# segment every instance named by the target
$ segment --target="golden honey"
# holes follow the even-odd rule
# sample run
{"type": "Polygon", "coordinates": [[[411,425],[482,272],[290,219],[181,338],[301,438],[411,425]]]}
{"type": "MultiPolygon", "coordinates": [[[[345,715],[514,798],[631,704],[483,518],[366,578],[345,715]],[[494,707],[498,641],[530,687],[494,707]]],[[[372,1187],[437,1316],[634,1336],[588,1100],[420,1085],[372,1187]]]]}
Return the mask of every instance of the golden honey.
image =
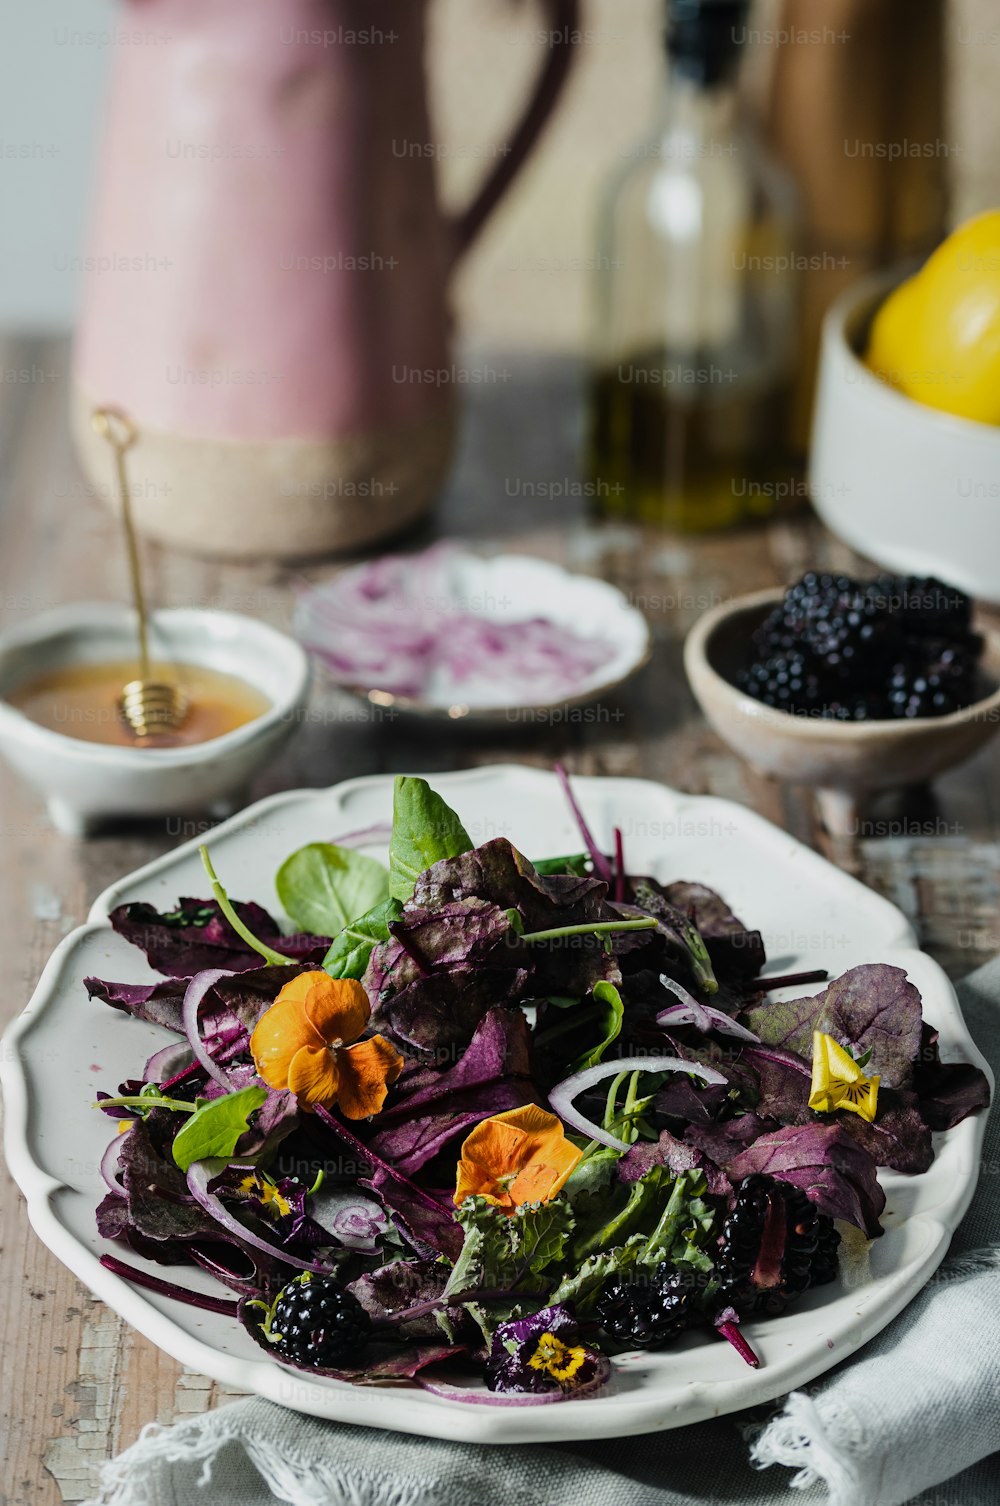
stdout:
{"type": "Polygon", "coordinates": [[[189,704],[183,723],[172,732],[137,742],[121,713],[119,703],[123,685],[137,677],[139,671],[134,659],[75,664],[48,671],[25,681],[7,693],[5,699],[33,721],[49,730],[84,741],[122,747],[179,747],[209,741],[250,722],[266,712],[272,703],[264,694],[239,677],[196,664],[150,664],[150,679],[180,683],[189,704]]]}

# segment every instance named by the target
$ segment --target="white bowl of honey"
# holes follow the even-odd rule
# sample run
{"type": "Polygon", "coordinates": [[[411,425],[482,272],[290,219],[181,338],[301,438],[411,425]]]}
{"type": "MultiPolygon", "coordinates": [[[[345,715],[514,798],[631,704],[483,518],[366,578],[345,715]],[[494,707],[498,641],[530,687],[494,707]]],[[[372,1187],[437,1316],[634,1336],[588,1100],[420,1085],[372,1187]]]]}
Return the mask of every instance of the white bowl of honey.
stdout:
{"type": "Polygon", "coordinates": [[[167,735],[137,740],[118,706],[123,685],[136,675],[135,614],[128,608],[109,604],[79,603],[54,609],[0,634],[0,753],[29,782],[44,794],[53,824],[69,834],[82,835],[112,821],[203,812],[218,816],[232,810],[253,777],[270,761],[299,724],[311,681],[308,656],[291,637],[252,618],[213,609],[179,608],[155,613],[149,627],[150,667],[157,679],[178,683],[187,707],[181,723],[167,735]]]}

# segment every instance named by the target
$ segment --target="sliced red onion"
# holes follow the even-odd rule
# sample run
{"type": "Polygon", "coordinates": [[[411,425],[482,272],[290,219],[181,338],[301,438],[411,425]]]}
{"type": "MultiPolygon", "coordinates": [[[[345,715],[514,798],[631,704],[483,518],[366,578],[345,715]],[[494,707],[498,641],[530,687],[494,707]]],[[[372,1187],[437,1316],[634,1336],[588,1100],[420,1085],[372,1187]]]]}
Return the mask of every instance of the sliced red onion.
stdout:
{"type": "Polygon", "coordinates": [[[192,1049],[186,1041],[174,1041],[154,1053],[146,1062],[143,1073],[143,1080],[148,1083],[162,1083],[173,1078],[192,1063],[193,1055],[192,1049]]]}
{"type": "Polygon", "coordinates": [[[760,1038],[723,1012],[698,1001],[679,983],[665,975],[660,974],[660,982],[665,988],[676,995],[681,1002],[662,1011],[656,1017],[656,1022],[663,1026],[690,1024],[705,1035],[715,1029],[716,1032],[759,1045],[760,1038]]]}
{"type": "Polygon", "coordinates": [[[453,545],[436,545],[422,553],[388,556],[341,571],[332,581],[300,593],[295,620],[298,638],[323,662],[336,682],[447,704],[459,702],[475,706],[556,700],[577,692],[614,657],[614,644],[548,618],[544,601],[535,613],[517,617],[470,584],[482,567],[477,559],[453,545]]]}
{"type": "Polygon", "coordinates": [[[254,1234],[231,1213],[217,1195],[209,1191],[208,1183],[229,1165],[228,1160],[194,1162],[187,1172],[187,1183],[193,1197],[213,1219],[243,1244],[259,1250],[288,1265],[319,1274],[330,1274],[331,1267],[318,1262],[310,1262],[291,1254],[281,1247],[254,1234]]]}
{"type": "Polygon", "coordinates": [[[428,1372],[421,1372],[413,1377],[423,1389],[442,1398],[468,1404],[508,1407],[546,1404],[564,1401],[567,1397],[560,1389],[536,1393],[496,1393],[483,1389],[461,1386],[430,1376],[428,1372]]]}
{"type": "Polygon", "coordinates": [[[123,1188],[116,1178],[116,1174],[120,1168],[120,1154],[124,1138],[124,1134],[119,1134],[110,1142],[101,1159],[100,1166],[100,1173],[111,1192],[117,1196],[124,1197],[125,1193],[123,1188]]]}
{"type": "Polygon", "coordinates": [[[202,1041],[198,1026],[198,1013],[205,996],[215,984],[223,978],[235,976],[234,970],[218,969],[206,969],[192,976],[184,996],[182,1011],[183,1024],[189,1044],[197,1059],[209,1076],[228,1091],[234,1087],[231,1078],[216,1063],[202,1041]]]}
{"type": "Polygon", "coordinates": [[[380,1204],[353,1191],[329,1189],[322,1189],[310,1198],[310,1213],[314,1221],[346,1248],[369,1253],[377,1251],[379,1237],[387,1233],[390,1226],[390,1220],[380,1204]]]}
{"type": "Polygon", "coordinates": [[[549,1102],[554,1111],[562,1120],[580,1133],[611,1148],[627,1152],[632,1146],[590,1121],[573,1106],[573,1098],[603,1079],[633,1071],[658,1072],[680,1071],[699,1078],[706,1083],[722,1085],[728,1081],[720,1072],[696,1062],[687,1061],[674,1057],[647,1056],[629,1057],[601,1063],[569,1077],[552,1089],[549,1095],[549,1102]]]}
{"type": "Polygon", "coordinates": [[[392,828],[391,822],[380,822],[331,839],[333,845],[348,848],[356,848],[366,846],[387,846],[391,838],[392,828]]]}

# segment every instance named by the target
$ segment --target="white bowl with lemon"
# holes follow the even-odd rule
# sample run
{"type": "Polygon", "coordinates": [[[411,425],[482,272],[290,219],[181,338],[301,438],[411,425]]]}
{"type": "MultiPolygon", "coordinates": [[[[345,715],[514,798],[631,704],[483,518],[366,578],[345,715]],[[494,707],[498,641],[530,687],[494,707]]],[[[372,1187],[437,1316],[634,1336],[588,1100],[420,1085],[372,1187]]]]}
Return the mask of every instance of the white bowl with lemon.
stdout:
{"type": "Polygon", "coordinates": [[[898,572],[938,576],[985,601],[1000,604],[1000,211],[990,211],[957,229],[915,274],[901,280],[899,273],[867,280],[847,290],[829,310],[824,327],[810,461],[810,490],[815,508],[830,529],[865,556],[898,572]]]}

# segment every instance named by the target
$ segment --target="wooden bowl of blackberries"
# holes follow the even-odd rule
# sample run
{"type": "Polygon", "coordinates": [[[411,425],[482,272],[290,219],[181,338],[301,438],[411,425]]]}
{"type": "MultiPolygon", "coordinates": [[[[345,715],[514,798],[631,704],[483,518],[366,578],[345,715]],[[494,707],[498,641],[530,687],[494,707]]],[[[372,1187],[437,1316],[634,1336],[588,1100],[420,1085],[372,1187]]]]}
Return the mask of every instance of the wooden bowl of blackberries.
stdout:
{"type": "Polygon", "coordinates": [[[833,573],[810,572],[786,590],[769,590],[734,598],[701,617],[685,643],[685,665],[691,687],[710,724],[731,747],[763,773],[816,788],[827,827],[840,835],[856,831],[859,802],[879,792],[919,785],[977,752],[1000,726],[1000,634],[975,622],[969,596],[935,579],[886,575],[863,581],[833,573]]]}

